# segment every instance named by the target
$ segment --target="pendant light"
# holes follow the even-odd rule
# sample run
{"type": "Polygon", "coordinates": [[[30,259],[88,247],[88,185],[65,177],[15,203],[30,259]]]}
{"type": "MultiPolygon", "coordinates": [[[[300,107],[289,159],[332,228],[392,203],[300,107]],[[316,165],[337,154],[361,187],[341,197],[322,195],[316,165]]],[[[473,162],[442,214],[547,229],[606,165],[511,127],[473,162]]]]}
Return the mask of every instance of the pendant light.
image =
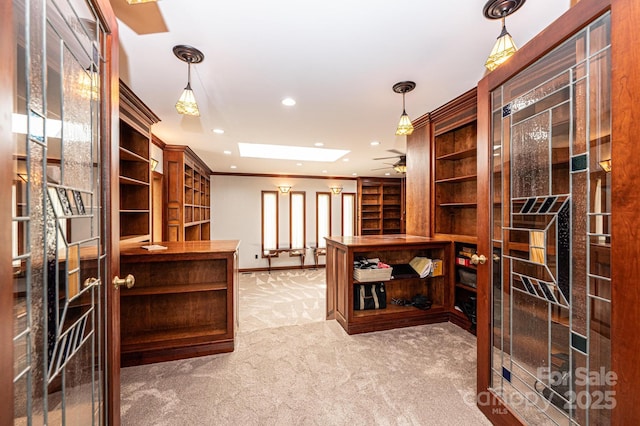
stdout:
{"type": "Polygon", "coordinates": [[[188,63],[188,82],[183,92],[175,106],[178,113],[185,115],[198,116],[200,115],[198,106],[190,84],[190,70],[191,64],[199,63],[204,60],[204,54],[196,48],[185,45],[178,45],[173,47],[173,54],[181,60],[188,63]]]}
{"type": "Polygon", "coordinates": [[[505,22],[507,16],[513,13],[517,10],[524,4],[526,0],[489,0],[485,5],[483,9],[484,16],[488,19],[494,20],[501,19],[502,23],[502,30],[484,66],[490,71],[492,71],[512,56],[518,50],[511,36],[507,30],[505,22]]]}
{"type": "Polygon", "coordinates": [[[406,112],[405,107],[405,93],[412,91],[415,87],[417,83],[410,81],[403,81],[405,82],[400,82],[393,85],[393,91],[397,93],[402,93],[403,99],[403,111],[395,134],[400,136],[405,135],[411,135],[414,129],[410,119],[406,112]]]}

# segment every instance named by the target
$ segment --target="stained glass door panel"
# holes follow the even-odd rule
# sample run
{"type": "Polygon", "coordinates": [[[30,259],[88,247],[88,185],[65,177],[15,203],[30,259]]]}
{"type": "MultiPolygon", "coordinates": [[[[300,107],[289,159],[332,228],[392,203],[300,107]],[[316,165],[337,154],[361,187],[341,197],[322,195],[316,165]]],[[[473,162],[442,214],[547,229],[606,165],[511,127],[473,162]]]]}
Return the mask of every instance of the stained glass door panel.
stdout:
{"type": "Polygon", "coordinates": [[[14,277],[14,425],[64,424],[84,425],[101,424],[104,417],[104,287],[106,269],[104,192],[101,187],[102,151],[100,128],[100,73],[102,68],[104,32],[98,21],[98,14],[89,3],[79,0],[14,0],[14,15],[17,63],[12,131],[14,136],[13,227],[12,240],[14,277]]]}
{"type": "Polygon", "coordinates": [[[610,72],[610,19],[607,13],[534,64],[492,92],[493,177],[493,223],[492,324],[493,330],[492,389],[529,424],[608,424],[615,401],[612,385],[616,379],[611,371],[610,347],[611,281],[610,271],[611,217],[610,186],[611,154],[610,72]]]}

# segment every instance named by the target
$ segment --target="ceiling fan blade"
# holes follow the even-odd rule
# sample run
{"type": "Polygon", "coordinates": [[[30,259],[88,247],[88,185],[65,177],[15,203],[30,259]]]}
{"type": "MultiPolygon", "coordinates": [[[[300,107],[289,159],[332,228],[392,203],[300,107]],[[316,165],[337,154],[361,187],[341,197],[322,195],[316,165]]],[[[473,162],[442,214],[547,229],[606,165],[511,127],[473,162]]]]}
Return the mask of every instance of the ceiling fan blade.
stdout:
{"type": "Polygon", "coordinates": [[[138,34],[150,34],[168,32],[168,29],[157,3],[153,2],[129,5],[126,0],[111,0],[111,4],[116,15],[120,20],[138,34]]]}
{"type": "Polygon", "coordinates": [[[391,152],[392,152],[402,156],[405,156],[406,154],[402,152],[395,149],[391,149],[386,151],[391,152]]]}
{"type": "Polygon", "coordinates": [[[390,156],[392,157],[387,157],[373,158],[373,160],[377,160],[388,159],[397,158],[400,156],[390,156]]]}

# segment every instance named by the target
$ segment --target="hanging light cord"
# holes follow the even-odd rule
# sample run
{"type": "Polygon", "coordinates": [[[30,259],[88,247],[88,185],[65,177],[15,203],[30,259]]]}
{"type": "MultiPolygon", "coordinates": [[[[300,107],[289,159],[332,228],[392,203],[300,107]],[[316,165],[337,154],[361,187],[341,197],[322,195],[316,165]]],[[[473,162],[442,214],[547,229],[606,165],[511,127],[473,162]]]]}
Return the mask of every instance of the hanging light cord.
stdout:
{"type": "Polygon", "coordinates": [[[502,19],[502,30],[498,38],[502,37],[508,34],[508,32],[506,28],[506,22],[507,10],[503,10],[502,16],[501,21],[502,19]]]}
{"type": "Polygon", "coordinates": [[[191,71],[191,61],[188,61],[188,83],[186,89],[191,90],[190,81],[191,71]]]}
{"type": "Polygon", "coordinates": [[[408,115],[406,114],[405,103],[405,93],[407,92],[403,91],[402,93],[403,99],[403,115],[408,115]]]}

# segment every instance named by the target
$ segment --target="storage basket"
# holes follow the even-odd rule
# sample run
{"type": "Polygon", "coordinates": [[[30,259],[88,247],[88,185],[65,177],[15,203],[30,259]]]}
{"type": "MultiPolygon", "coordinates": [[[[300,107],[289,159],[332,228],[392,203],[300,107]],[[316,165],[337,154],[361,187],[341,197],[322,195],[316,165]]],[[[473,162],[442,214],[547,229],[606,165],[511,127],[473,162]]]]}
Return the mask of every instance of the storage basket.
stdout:
{"type": "Polygon", "coordinates": [[[391,279],[393,268],[381,268],[379,269],[354,269],[353,278],[359,282],[387,281],[391,279]]]}

